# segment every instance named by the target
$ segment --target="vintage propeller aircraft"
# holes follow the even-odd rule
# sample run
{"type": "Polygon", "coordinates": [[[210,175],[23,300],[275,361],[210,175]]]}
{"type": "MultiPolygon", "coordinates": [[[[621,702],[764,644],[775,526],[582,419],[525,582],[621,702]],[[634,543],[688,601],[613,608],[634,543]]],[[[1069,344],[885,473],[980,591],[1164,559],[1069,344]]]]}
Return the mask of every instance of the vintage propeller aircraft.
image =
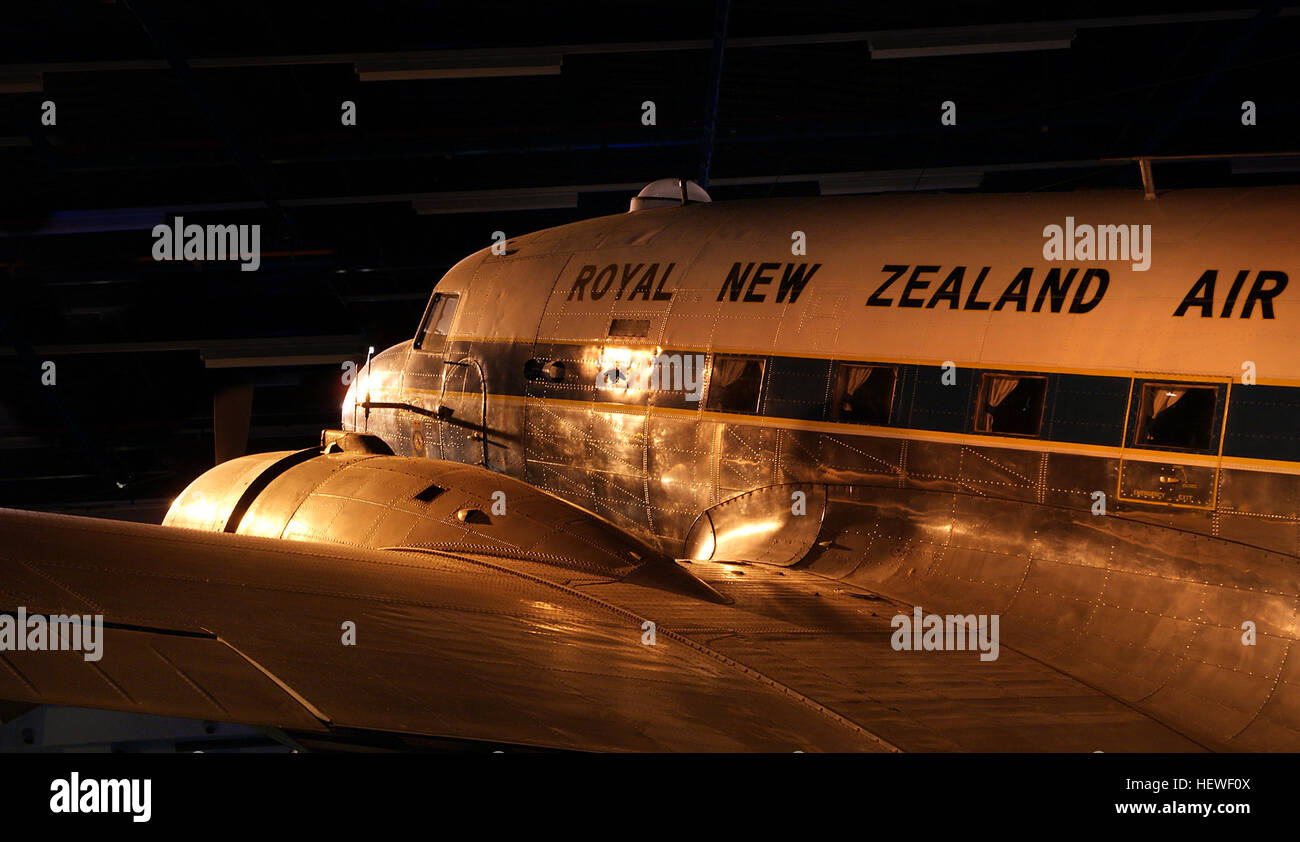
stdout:
{"type": "Polygon", "coordinates": [[[440,280],[412,339],[370,358],[345,395],[340,427],[306,450],[242,456],[215,466],[180,494],[160,527],[18,511],[0,511],[0,586],[6,614],[103,616],[102,655],[0,647],[0,698],[249,723],[310,747],[387,738],[405,746],[470,745],[649,751],[1245,751],[1300,750],[1300,658],[1289,657],[1300,631],[1300,290],[1287,284],[1300,270],[1300,190],[1288,187],[1173,191],[1152,198],[1121,192],[799,198],[714,204],[696,185],[670,180],[648,186],[628,212],[519,236],[466,257],[440,280]]]}

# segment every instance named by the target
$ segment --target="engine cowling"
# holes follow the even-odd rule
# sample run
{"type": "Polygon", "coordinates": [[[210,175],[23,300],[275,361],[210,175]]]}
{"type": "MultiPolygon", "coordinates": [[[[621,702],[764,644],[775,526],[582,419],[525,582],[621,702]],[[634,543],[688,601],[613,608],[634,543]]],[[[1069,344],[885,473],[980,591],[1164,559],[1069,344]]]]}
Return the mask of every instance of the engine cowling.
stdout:
{"type": "Polygon", "coordinates": [[[468,554],[543,563],[587,574],[641,582],[714,600],[723,598],[667,556],[592,513],[510,477],[480,467],[431,459],[395,456],[373,438],[355,435],[327,440],[327,447],[249,455],[221,463],[195,480],[173,501],[163,525],[293,540],[338,543],[374,549],[401,549],[468,554]]]}

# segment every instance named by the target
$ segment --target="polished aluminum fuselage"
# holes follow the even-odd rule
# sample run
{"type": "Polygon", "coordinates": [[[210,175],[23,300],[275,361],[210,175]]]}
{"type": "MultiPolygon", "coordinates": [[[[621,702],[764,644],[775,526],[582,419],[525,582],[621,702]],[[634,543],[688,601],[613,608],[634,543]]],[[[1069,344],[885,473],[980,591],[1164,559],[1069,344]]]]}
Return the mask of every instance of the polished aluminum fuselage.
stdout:
{"type": "Polygon", "coordinates": [[[1091,512],[1103,493],[1107,513],[1300,555],[1300,327],[1295,302],[1300,284],[1245,305],[1260,272],[1300,272],[1300,190],[1276,189],[1184,191],[1147,202],[1135,193],[813,199],[689,206],[601,218],[511,239],[503,255],[486,248],[456,265],[436,287],[461,299],[446,347],[433,354],[402,344],[377,355],[344,404],[344,426],[381,435],[397,452],[480,464],[525,480],[677,552],[700,513],[738,494],[789,482],[946,490],[1091,512]],[[1213,452],[1185,453],[1135,447],[1127,433],[1138,385],[1161,380],[1215,384],[1219,391],[1213,452]],[[1050,378],[1042,433],[1034,438],[979,433],[972,415],[982,372],[1035,372],[1050,378]],[[1135,269],[1134,260],[1045,259],[1045,230],[1069,219],[1073,225],[1150,225],[1149,268],[1135,269]],[[863,425],[831,420],[834,365],[841,360],[891,365],[898,373],[889,424],[863,425]],[[709,368],[718,354],[749,354],[767,360],[760,407],[752,414],[708,409],[709,368]],[[666,389],[609,388],[606,372],[648,365],[663,354],[704,355],[703,402],[666,389]],[[564,363],[562,382],[525,377],[528,361],[564,363]],[[1216,290],[1195,289],[1208,270],[1218,272],[1216,290]]]}

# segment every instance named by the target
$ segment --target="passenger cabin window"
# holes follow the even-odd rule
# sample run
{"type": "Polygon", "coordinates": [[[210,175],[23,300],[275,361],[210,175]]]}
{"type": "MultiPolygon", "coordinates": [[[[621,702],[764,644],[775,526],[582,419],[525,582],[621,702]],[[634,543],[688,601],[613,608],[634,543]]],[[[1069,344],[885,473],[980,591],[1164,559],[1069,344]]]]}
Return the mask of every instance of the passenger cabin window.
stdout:
{"type": "Polygon", "coordinates": [[[442,350],[446,343],[447,337],[455,315],[459,298],[459,294],[450,294],[436,293],[433,298],[429,310],[423,323],[421,332],[415,347],[428,352],[436,352],[442,350]]]}
{"type": "Polygon", "coordinates": [[[1038,436],[1040,432],[1047,381],[1046,377],[1008,374],[983,374],[977,408],[975,428],[977,432],[1022,436],[1038,436]]]}
{"type": "Polygon", "coordinates": [[[713,360],[706,409],[718,411],[754,414],[758,412],[766,361],[762,358],[725,355],[715,355],[713,360]]]}
{"type": "Polygon", "coordinates": [[[1210,453],[1214,443],[1213,424],[1217,400],[1217,388],[1213,386],[1156,383],[1142,385],[1141,400],[1133,445],[1139,447],[1147,446],[1210,453]]]}
{"type": "Polygon", "coordinates": [[[897,371],[892,367],[841,363],[837,369],[831,416],[833,420],[852,423],[878,425],[888,424],[891,415],[897,371]]]}

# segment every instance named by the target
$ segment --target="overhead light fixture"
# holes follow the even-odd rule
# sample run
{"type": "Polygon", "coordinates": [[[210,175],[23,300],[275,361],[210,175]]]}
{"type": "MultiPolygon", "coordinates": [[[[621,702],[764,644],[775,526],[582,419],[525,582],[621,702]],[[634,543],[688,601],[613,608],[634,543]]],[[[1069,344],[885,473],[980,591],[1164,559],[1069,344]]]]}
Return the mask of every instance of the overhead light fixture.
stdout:
{"type": "Polygon", "coordinates": [[[1026,26],[962,27],[901,31],[874,35],[868,38],[872,59],[890,59],[947,56],[1066,49],[1070,47],[1076,33],[1073,27],[1045,25],[1026,26]]]}
{"type": "Polygon", "coordinates": [[[354,67],[361,82],[479,78],[555,75],[561,73],[562,59],[561,55],[503,55],[483,52],[442,58],[382,60],[376,59],[355,62],[354,67]]]}

